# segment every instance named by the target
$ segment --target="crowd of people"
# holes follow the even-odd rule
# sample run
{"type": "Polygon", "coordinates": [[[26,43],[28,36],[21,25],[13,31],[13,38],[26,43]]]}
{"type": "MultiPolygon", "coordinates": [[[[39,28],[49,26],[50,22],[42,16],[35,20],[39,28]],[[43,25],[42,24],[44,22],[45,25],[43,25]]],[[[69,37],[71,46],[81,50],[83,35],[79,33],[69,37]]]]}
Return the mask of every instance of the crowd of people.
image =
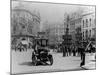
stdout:
{"type": "Polygon", "coordinates": [[[63,55],[63,57],[68,56],[80,56],[81,54],[81,52],[82,50],[83,52],[82,47],[78,47],[72,46],[68,47],[63,45],[61,48],[63,55]]]}
{"type": "Polygon", "coordinates": [[[55,52],[62,52],[63,56],[63,57],[68,56],[81,56],[83,52],[88,53],[95,53],[96,51],[95,43],[94,45],[93,42],[89,41],[91,42],[87,43],[87,46],[86,44],[84,45],[83,43],[79,45],[73,45],[67,46],[69,45],[63,45],[57,46],[55,50],[57,51],[55,52]]]}

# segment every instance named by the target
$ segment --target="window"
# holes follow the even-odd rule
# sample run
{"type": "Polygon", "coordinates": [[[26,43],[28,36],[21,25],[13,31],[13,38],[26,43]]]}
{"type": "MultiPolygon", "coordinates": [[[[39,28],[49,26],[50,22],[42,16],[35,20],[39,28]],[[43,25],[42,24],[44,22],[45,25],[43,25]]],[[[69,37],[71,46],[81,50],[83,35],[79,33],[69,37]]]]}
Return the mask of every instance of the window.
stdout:
{"type": "Polygon", "coordinates": [[[83,39],[84,37],[84,31],[83,33],[83,39]]]}
{"type": "Polygon", "coordinates": [[[88,19],[86,19],[86,27],[88,27],[88,19]]]}
{"type": "Polygon", "coordinates": [[[83,21],[83,29],[84,27],[84,19],[83,21]]]}
{"type": "Polygon", "coordinates": [[[91,17],[90,19],[90,27],[91,25],[91,17]]]}
{"type": "Polygon", "coordinates": [[[89,36],[91,37],[91,30],[90,31],[89,30],[90,34],[89,36]]]}
{"type": "Polygon", "coordinates": [[[88,30],[86,30],[85,35],[86,39],[88,39],[88,30]]]}

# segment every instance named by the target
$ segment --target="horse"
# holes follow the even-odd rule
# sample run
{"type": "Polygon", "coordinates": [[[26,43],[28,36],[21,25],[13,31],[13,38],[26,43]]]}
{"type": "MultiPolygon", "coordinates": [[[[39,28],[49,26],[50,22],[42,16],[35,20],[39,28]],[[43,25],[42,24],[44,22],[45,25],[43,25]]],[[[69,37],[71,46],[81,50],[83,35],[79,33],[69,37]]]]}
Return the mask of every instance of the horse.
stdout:
{"type": "Polygon", "coordinates": [[[16,44],[15,51],[19,50],[21,53],[21,51],[25,51],[26,50],[27,51],[29,44],[29,42],[25,40],[23,41],[24,40],[20,41],[17,45],[16,44]]]}

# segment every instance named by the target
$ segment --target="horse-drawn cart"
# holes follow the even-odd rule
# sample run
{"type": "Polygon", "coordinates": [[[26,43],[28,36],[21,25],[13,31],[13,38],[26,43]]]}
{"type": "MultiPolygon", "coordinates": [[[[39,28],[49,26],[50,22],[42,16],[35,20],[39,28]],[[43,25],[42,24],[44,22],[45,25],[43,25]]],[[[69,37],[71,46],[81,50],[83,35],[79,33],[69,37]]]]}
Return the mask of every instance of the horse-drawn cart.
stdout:
{"type": "Polygon", "coordinates": [[[35,36],[31,35],[11,35],[11,40],[12,38],[11,44],[12,48],[16,51],[22,51],[26,50],[26,52],[28,48],[31,48],[32,44],[32,40],[33,40],[35,36]]]}

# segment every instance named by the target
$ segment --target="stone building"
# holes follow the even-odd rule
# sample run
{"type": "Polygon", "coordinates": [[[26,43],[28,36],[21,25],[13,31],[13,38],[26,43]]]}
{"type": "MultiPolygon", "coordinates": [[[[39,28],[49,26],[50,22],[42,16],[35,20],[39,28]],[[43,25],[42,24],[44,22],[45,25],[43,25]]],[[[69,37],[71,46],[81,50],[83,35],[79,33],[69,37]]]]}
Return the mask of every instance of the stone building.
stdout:
{"type": "Polygon", "coordinates": [[[28,34],[36,35],[39,29],[40,30],[39,28],[40,26],[40,17],[39,16],[34,14],[35,13],[32,13],[28,10],[27,9],[23,9],[17,8],[18,9],[14,9],[12,10],[11,19],[12,19],[11,24],[12,32],[11,30],[12,34],[20,35],[19,34],[25,35],[28,34]]]}
{"type": "Polygon", "coordinates": [[[75,12],[67,15],[68,16],[69,15],[69,21],[65,23],[68,24],[69,32],[69,33],[72,37],[72,43],[76,45],[80,45],[81,41],[88,41],[93,38],[94,39],[96,39],[96,25],[95,12],[91,11],[93,12],[90,11],[81,13],[75,12]]]}
{"type": "Polygon", "coordinates": [[[96,25],[95,12],[91,12],[87,13],[84,13],[82,16],[82,32],[83,40],[88,40],[92,38],[94,38],[95,40],[96,34],[96,25]]]}
{"type": "Polygon", "coordinates": [[[29,10],[25,8],[22,8],[18,7],[20,8],[16,7],[18,8],[13,8],[11,12],[11,42],[12,46],[13,44],[15,47],[18,42],[19,40],[19,42],[23,39],[27,40],[28,43],[31,39],[28,37],[32,36],[36,36],[37,35],[37,31],[38,33],[40,29],[40,21],[41,21],[39,13],[38,15],[34,13],[33,13],[29,10]]]}
{"type": "Polygon", "coordinates": [[[61,44],[63,40],[62,38],[62,35],[64,35],[64,25],[60,23],[54,23],[50,24],[52,26],[49,28],[49,32],[50,44],[56,44],[54,45],[61,44]]]}
{"type": "Polygon", "coordinates": [[[81,25],[82,16],[78,13],[72,13],[71,15],[70,13],[69,20],[69,33],[72,37],[72,44],[75,45],[79,45],[82,39],[81,25]]]}

